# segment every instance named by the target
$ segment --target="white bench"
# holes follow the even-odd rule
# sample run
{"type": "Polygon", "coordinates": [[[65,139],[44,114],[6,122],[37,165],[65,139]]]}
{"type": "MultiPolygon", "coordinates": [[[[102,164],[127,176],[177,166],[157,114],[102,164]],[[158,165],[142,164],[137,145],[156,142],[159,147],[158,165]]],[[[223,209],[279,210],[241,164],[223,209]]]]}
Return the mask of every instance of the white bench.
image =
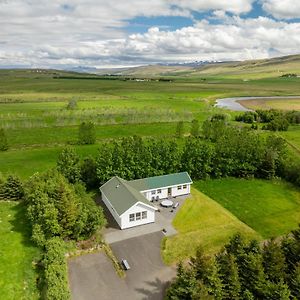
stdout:
{"type": "Polygon", "coordinates": [[[173,205],[173,209],[175,209],[179,206],[179,202],[177,202],[173,205]]]}
{"type": "Polygon", "coordinates": [[[128,260],[123,259],[125,260],[122,260],[122,264],[125,270],[130,270],[130,266],[127,261],[128,260]]]}

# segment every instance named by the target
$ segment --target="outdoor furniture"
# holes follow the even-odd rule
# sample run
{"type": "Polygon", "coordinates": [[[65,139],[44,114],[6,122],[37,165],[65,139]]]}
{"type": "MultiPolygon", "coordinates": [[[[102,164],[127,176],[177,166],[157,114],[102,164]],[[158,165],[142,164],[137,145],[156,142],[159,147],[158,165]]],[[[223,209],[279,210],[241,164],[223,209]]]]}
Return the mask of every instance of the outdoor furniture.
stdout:
{"type": "Polygon", "coordinates": [[[177,202],[173,205],[173,209],[175,209],[179,206],[179,202],[177,202]]]}
{"type": "Polygon", "coordinates": [[[128,260],[123,259],[122,262],[122,264],[125,270],[130,270],[130,266],[127,261],[128,260]]]}
{"type": "Polygon", "coordinates": [[[172,207],[173,205],[173,201],[169,200],[164,200],[161,202],[161,206],[166,207],[172,207]]]}

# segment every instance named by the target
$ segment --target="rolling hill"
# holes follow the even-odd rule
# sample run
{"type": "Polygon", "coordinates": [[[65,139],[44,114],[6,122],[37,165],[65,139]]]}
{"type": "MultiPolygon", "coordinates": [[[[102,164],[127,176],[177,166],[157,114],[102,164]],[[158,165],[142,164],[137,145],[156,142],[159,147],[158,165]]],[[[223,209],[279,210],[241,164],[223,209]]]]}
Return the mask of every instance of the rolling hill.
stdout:
{"type": "Polygon", "coordinates": [[[300,75],[300,55],[293,55],[291,56],[279,57],[270,59],[256,60],[252,60],[240,62],[227,62],[204,64],[199,66],[181,65],[171,66],[173,65],[154,65],[131,68],[117,71],[119,75],[142,77],[176,76],[183,77],[220,77],[242,79],[255,79],[277,77],[290,73],[300,75]]]}

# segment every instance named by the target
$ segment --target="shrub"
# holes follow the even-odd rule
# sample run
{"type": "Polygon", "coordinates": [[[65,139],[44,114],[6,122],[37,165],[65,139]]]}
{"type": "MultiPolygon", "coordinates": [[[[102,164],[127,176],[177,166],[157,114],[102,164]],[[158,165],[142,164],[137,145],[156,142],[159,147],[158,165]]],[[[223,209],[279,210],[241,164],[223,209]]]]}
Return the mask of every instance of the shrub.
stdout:
{"type": "Polygon", "coordinates": [[[78,155],[73,148],[68,147],[68,148],[63,149],[58,158],[57,163],[57,170],[67,178],[70,183],[80,182],[80,176],[81,178],[80,169],[80,159],[78,155]]]}
{"type": "Polygon", "coordinates": [[[78,138],[78,143],[83,145],[86,144],[95,144],[96,140],[96,134],[95,127],[94,123],[90,122],[83,122],[80,124],[78,138]]]}
{"type": "Polygon", "coordinates": [[[73,110],[77,108],[77,101],[75,99],[71,99],[68,103],[67,108],[69,110],[73,110]]]}
{"type": "Polygon", "coordinates": [[[65,300],[70,299],[70,293],[68,285],[67,274],[67,268],[65,254],[65,246],[63,240],[57,237],[54,237],[46,242],[45,247],[45,252],[43,260],[44,266],[45,279],[46,287],[46,300],[65,300]]]}
{"type": "Polygon", "coordinates": [[[190,134],[195,137],[199,136],[199,130],[200,128],[199,121],[195,119],[193,121],[192,119],[191,128],[190,134]]]}
{"type": "Polygon", "coordinates": [[[8,142],[6,134],[3,128],[0,128],[0,151],[4,151],[8,150],[8,142]]]}
{"type": "Polygon", "coordinates": [[[19,177],[15,175],[10,175],[5,179],[0,180],[0,200],[14,200],[12,201],[20,200],[23,198],[24,194],[23,185],[19,177]]]}

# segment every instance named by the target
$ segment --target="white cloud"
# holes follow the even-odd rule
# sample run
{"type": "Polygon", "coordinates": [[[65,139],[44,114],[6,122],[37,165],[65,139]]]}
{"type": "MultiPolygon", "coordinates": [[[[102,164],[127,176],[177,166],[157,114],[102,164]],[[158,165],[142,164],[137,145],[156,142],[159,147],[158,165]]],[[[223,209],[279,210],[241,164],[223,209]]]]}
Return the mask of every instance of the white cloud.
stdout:
{"type": "Polygon", "coordinates": [[[300,1],[296,0],[262,0],[262,5],[264,10],[275,17],[281,19],[287,19],[300,18],[300,1]]]}
{"type": "Polygon", "coordinates": [[[203,0],[167,0],[174,5],[177,5],[188,10],[202,11],[213,10],[221,10],[237,14],[245,13],[250,11],[252,7],[252,3],[256,0],[209,0],[211,1],[203,0]]]}
{"type": "MultiPolygon", "coordinates": [[[[279,22],[265,17],[254,19],[243,19],[237,16],[250,10],[253,0],[150,0],[107,1],[101,0],[64,0],[12,0],[0,1],[0,65],[50,66],[77,65],[102,66],[109,65],[133,65],[168,61],[242,59],[267,57],[274,54],[290,54],[299,52],[300,46],[300,23],[279,22]],[[145,33],[128,35],[124,29],[129,20],[137,16],[189,16],[192,11],[205,11],[214,10],[214,18],[222,20],[223,24],[214,24],[206,20],[199,22],[194,21],[194,25],[176,30],[162,30],[154,26],[145,33]],[[234,17],[226,13],[234,13],[234,17]]],[[[264,0],[264,4],[275,2],[275,0],[264,0]]]]}

